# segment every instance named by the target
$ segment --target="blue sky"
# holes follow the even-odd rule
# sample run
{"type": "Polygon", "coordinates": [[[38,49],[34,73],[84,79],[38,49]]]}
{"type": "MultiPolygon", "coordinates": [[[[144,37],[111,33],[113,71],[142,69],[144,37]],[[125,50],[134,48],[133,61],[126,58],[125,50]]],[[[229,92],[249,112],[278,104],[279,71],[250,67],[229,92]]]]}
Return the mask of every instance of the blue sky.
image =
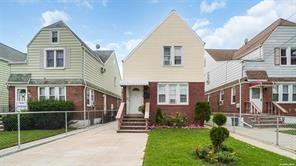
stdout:
{"type": "Polygon", "coordinates": [[[258,0],[4,0],[0,2],[0,41],[21,51],[26,52],[26,47],[29,42],[42,26],[47,25],[56,21],[62,20],[82,39],[91,47],[94,48],[95,44],[99,43],[103,49],[115,49],[119,60],[122,60],[128,53],[133,48],[153,30],[169,13],[172,9],[176,9],[179,14],[197,33],[206,43],[206,48],[236,48],[240,46],[245,38],[250,38],[267,26],[280,17],[287,18],[295,22],[295,17],[296,0],[266,0],[262,1],[258,0]]]}

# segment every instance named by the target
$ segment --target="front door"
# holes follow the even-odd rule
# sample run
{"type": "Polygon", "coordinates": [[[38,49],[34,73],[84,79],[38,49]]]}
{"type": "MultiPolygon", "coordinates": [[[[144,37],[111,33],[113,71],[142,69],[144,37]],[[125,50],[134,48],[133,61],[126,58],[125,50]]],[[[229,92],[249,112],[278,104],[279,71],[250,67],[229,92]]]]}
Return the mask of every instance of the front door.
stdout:
{"type": "Polygon", "coordinates": [[[17,111],[26,110],[27,108],[27,88],[21,87],[16,87],[15,90],[15,110],[17,111]]]}
{"type": "Polygon", "coordinates": [[[133,86],[129,88],[129,103],[128,103],[129,105],[128,114],[140,114],[142,113],[138,111],[139,106],[143,105],[143,87],[139,86],[133,86]]]}
{"type": "Polygon", "coordinates": [[[260,88],[257,87],[255,88],[251,88],[250,91],[250,97],[251,95],[250,101],[254,103],[257,108],[261,110],[257,110],[261,112],[262,112],[263,105],[262,102],[262,88],[258,87],[260,88]]]}

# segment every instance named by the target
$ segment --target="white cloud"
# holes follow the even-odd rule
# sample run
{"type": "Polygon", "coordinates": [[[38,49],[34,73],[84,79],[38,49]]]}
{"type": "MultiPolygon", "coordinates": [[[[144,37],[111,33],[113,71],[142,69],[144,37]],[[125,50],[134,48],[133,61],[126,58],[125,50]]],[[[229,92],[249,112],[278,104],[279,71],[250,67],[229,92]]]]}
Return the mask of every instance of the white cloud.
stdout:
{"type": "MultiPolygon", "coordinates": [[[[222,27],[212,29],[207,26],[203,26],[196,29],[194,29],[201,37],[206,43],[206,48],[239,48],[243,43],[245,38],[251,39],[255,35],[260,32],[269,25],[273,22],[279,18],[286,18],[295,12],[296,1],[292,0],[287,0],[283,1],[279,0],[264,0],[247,10],[245,15],[231,17],[222,27]]],[[[296,16],[288,18],[293,21],[296,21],[296,16]]]]}
{"type": "Polygon", "coordinates": [[[43,26],[46,26],[58,21],[63,20],[65,22],[66,22],[72,18],[65,12],[63,11],[54,10],[56,11],[46,11],[42,13],[42,16],[43,26]]]}
{"type": "Polygon", "coordinates": [[[124,35],[133,35],[133,32],[129,31],[125,32],[124,31],[124,35]]]}
{"type": "Polygon", "coordinates": [[[210,24],[209,20],[205,19],[200,19],[196,20],[196,21],[193,26],[192,28],[195,30],[197,30],[199,28],[204,27],[210,24]]]}
{"type": "Polygon", "coordinates": [[[109,1],[110,0],[102,0],[101,2],[104,7],[106,7],[109,1]]]}
{"type": "Polygon", "coordinates": [[[83,7],[91,9],[93,9],[93,6],[94,0],[58,0],[58,2],[68,4],[74,4],[79,7],[83,7]]]}
{"type": "Polygon", "coordinates": [[[124,45],[127,52],[128,51],[129,52],[137,46],[142,40],[143,39],[132,39],[130,40],[126,41],[128,42],[123,42],[124,45]]]}
{"type": "Polygon", "coordinates": [[[121,49],[121,47],[119,43],[108,43],[107,45],[102,47],[101,49],[104,50],[116,50],[116,51],[120,49],[121,49]]]}
{"type": "Polygon", "coordinates": [[[211,13],[218,9],[223,8],[227,5],[226,4],[225,0],[214,0],[214,1],[210,3],[207,0],[203,0],[200,5],[200,12],[203,13],[211,13]]]}

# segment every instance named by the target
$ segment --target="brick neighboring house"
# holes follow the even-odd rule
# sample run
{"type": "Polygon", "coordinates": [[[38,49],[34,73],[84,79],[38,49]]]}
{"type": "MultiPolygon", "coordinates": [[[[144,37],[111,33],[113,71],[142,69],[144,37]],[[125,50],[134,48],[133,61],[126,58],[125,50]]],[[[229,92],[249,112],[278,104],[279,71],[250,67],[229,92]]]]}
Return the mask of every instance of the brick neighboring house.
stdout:
{"type": "Polygon", "coordinates": [[[60,21],[42,28],[27,46],[27,56],[25,61],[21,64],[10,64],[10,75],[8,80],[9,92],[9,111],[19,111],[27,108],[29,100],[49,99],[68,100],[73,101],[75,106],[75,110],[83,111],[84,110],[108,110],[118,108],[121,98],[121,88],[119,84],[121,78],[114,50],[91,50],[64,22],[60,21]]]}
{"type": "Polygon", "coordinates": [[[138,107],[146,103],[150,103],[150,119],[153,119],[158,107],[165,113],[170,115],[179,112],[183,113],[188,116],[189,122],[193,122],[194,114],[194,108],[197,101],[206,101],[204,94],[203,61],[204,43],[199,37],[176,12],[173,10],[157,28],[133,50],[130,53],[123,61],[123,80],[121,84],[123,87],[123,102],[125,102],[126,115],[143,114],[138,111],[138,107]]]}
{"type": "Polygon", "coordinates": [[[206,49],[205,56],[205,81],[206,79],[205,91],[212,108],[215,112],[242,113],[274,114],[291,115],[296,115],[296,23],[283,19],[279,19],[273,23],[249,41],[246,39],[244,45],[238,49],[206,49]]]}

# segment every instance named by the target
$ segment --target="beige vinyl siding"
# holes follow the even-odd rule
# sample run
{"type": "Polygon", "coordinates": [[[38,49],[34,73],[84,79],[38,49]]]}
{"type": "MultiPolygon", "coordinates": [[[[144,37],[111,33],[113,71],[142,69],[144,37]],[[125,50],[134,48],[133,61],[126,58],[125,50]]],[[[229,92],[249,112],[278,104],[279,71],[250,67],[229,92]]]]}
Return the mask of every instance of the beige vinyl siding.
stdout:
{"type": "Polygon", "coordinates": [[[117,61],[115,54],[113,54],[108,60],[105,65],[106,71],[103,75],[103,87],[116,94],[120,96],[121,96],[121,88],[120,83],[121,77],[117,61]],[[114,77],[116,77],[116,82],[114,85],[114,77]]]}
{"type": "Polygon", "coordinates": [[[86,51],[85,52],[85,70],[84,77],[86,81],[90,82],[90,83],[100,87],[103,87],[103,74],[101,74],[101,67],[103,67],[101,63],[99,62],[92,56],[86,51]]]}
{"type": "Polygon", "coordinates": [[[1,68],[0,73],[0,112],[4,112],[8,111],[8,91],[6,85],[7,79],[8,81],[9,73],[9,67],[7,62],[5,61],[0,60],[0,70],[1,68]]]}
{"type": "Polygon", "coordinates": [[[32,79],[42,79],[46,77],[46,79],[79,79],[82,77],[81,70],[82,59],[81,53],[82,55],[82,49],[80,44],[78,41],[68,29],[64,28],[60,28],[58,29],[54,29],[59,31],[59,43],[55,44],[51,42],[51,30],[48,29],[44,29],[39,33],[28,47],[27,60],[27,64],[19,64],[11,65],[11,73],[32,73],[32,79]],[[41,60],[40,55],[40,51],[47,48],[64,48],[69,50],[70,60],[70,68],[60,69],[62,70],[52,69],[44,69],[40,67],[41,60]]]}
{"type": "Polygon", "coordinates": [[[127,57],[123,64],[123,80],[143,80],[160,82],[163,81],[170,82],[176,81],[185,82],[204,82],[203,75],[203,59],[204,51],[203,44],[192,30],[176,13],[172,13],[146,40],[127,57]],[[182,66],[163,66],[163,46],[182,46],[182,66]]]}

